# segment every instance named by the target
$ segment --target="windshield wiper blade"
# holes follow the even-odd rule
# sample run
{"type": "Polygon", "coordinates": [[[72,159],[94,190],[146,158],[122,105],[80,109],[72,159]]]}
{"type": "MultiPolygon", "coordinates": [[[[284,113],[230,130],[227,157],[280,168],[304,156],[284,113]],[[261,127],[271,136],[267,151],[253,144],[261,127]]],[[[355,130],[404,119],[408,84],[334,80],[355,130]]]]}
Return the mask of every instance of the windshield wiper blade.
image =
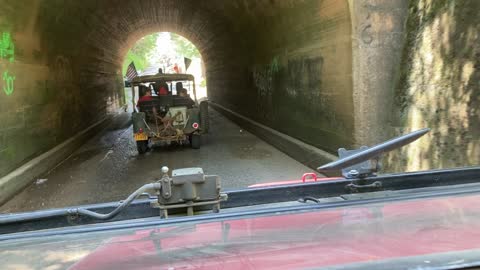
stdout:
{"type": "Polygon", "coordinates": [[[324,165],[317,168],[318,171],[323,173],[328,172],[344,169],[356,164],[367,161],[376,157],[383,153],[388,152],[401,147],[410,143],[416,140],[424,135],[430,131],[430,128],[425,128],[420,130],[404,135],[397,137],[387,141],[365,149],[365,150],[356,153],[329,163],[324,165]]]}

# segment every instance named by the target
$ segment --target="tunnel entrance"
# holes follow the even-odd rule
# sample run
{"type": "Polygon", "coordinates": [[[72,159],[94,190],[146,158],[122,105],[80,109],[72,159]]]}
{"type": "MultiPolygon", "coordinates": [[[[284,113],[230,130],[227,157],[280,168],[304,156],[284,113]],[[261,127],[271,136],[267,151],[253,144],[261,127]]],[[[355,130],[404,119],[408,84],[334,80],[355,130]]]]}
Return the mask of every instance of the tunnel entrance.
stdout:
{"type": "MultiPolygon", "coordinates": [[[[31,0],[32,9],[22,9],[14,1],[2,0],[8,4],[8,21],[12,27],[12,39],[19,54],[9,70],[22,70],[16,73],[15,91],[5,99],[0,99],[1,108],[8,116],[21,114],[21,125],[14,121],[2,138],[8,145],[0,158],[0,172],[4,175],[30,159],[47,151],[121,110],[126,100],[124,83],[125,59],[135,62],[135,56],[130,52],[140,40],[156,40],[148,35],[166,32],[175,33],[191,41],[201,55],[204,66],[205,84],[201,79],[196,81],[208,87],[209,104],[221,106],[270,128],[309,144],[331,150],[352,144],[353,124],[351,22],[347,0],[307,1],[296,2],[286,1],[193,1],[185,0],[93,1],[72,2],[31,0]]],[[[286,180],[286,170],[295,167],[288,179],[295,178],[307,169],[298,163],[293,166],[285,154],[279,153],[218,114],[213,114],[211,121],[213,130],[206,144],[212,148],[194,156],[180,151],[176,159],[161,150],[154,166],[145,167],[141,159],[130,168],[130,159],[137,160],[137,152],[117,158],[128,161],[126,165],[103,168],[97,175],[113,171],[121,172],[115,179],[134,175],[141,168],[146,172],[172,161],[171,168],[193,166],[206,162],[211,166],[209,173],[221,173],[231,179],[238,177],[257,181],[270,180],[286,180]]],[[[105,164],[114,158],[115,149],[107,149],[104,155],[90,160],[94,164],[105,164]]],[[[133,135],[126,132],[125,142],[118,138],[128,150],[133,142],[133,135]]],[[[14,187],[21,190],[31,179],[27,178],[14,187]]],[[[148,65],[138,70],[147,72],[148,65]]],[[[307,156],[314,163],[319,162],[307,156]]],[[[179,59],[180,66],[185,63],[179,59]]]]}
{"type": "MultiPolygon", "coordinates": [[[[200,100],[207,99],[206,78],[205,65],[198,49],[194,44],[184,37],[175,33],[167,32],[159,32],[147,35],[138,40],[131,49],[129,49],[124,59],[122,67],[122,74],[124,77],[126,87],[125,90],[126,103],[130,103],[132,94],[129,81],[132,79],[127,76],[132,75],[134,71],[139,76],[154,75],[161,71],[163,74],[189,74],[193,75],[195,79],[196,97],[200,100]]],[[[177,93],[172,84],[172,94],[176,95],[177,93]]],[[[136,89],[136,99],[138,99],[138,89],[136,89]]],[[[188,87],[193,88],[189,83],[188,87]]]]}

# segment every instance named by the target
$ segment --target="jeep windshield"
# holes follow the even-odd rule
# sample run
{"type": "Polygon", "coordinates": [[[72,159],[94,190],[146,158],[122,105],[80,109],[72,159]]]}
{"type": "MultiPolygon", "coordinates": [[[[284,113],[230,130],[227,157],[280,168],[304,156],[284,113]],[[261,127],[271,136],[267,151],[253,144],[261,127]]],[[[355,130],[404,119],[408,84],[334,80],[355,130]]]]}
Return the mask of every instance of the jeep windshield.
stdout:
{"type": "Polygon", "coordinates": [[[0,269],[36,270],[89,269],[452,269],[480,267],[478,226],[480,179],[480,0],[57,0],[0,0],[0,269]]]}
{"type": "MultiPolygon", "coordinates": [[[[56,230],[49,230],[13,236],[2,235],[0,257],[6,269],[42,269],[54,265],[59,268],[80,269],[302,269],[451,269],[480,265],[479,235],[477,228],[480,223],[480,214],[478,184],[468,184],[458,188],[443,190],[429,189],[406,200],[378,199],[386,196],[375,196],[367,202],[355,202],[359,198],[338,196],[322,200],[321,204],[313,203],[301,206],[292,203],[278,204],[276,208],[248,209],[225,209],[219,214],[167,220],[143,218],[134,220],[56,230]],[[433,195],[439,190],[445,195],[433,195]]],[[[265,195],[257,191],[259,196],[269,196],[268,191],[265,195]]],[[[480,170],[475,170],[477,182],[480,170]]],[[[460,176],[464,179],[467,175],[463,172],[460,176]]]]}
{"type": "Polygon", "coordinates": [[[167,167],[162,168],[163,177],[156,182],[143,186],[119,203],[114,203],[0,216],[0,244],[3,250],[0,254],[11,266],[40,267],[55,265],[72,269],[127,269],[176,268],[209,269],[213,268],[244,269],[299,269],[310,268],[327,269],[416,268],[423,267],[439,269],[480,265],[479,235],[476,231],[480,209],[474,202],[480,197],[480,167],[378,176],[371,174],[373,159],[380,154],[405,145],[428,133],[430,129],[423,129],[385,142],[372,147],[343,153],[340,159],[317,168],[322,171],[343,169],[344,177],[318,179],[315,174],[312,182],[307,183],[308,173],[300,183],[272,183],[241,190],[221,191],[219,177],[205,174],[201,168],[177,169],[170,173],[167,167]],[[53,257],[36,256],[40,250],[53,257]]]}

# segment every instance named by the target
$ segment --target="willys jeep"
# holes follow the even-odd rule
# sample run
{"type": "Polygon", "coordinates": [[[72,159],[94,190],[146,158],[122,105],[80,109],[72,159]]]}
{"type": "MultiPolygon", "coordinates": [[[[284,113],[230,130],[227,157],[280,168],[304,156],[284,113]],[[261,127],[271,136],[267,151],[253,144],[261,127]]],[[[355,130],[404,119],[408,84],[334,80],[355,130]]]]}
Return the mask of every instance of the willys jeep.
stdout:
{"type": "Polygon", "coordinates": [[[159,145],[167,145],[174,144],[185,145],[189,144],[193,149],[199,149],[201,144],[200,135],[208,132],[208,105],[207,101],[198,102],[196,93],[194,76],[190,74],[155,74],[157,75],[138,76],[131,81],[132,89],[132,100],[134,111],[132,115],[134,136],[139,154],[145,153],[150,146],[159,145]],[[148,89],[152,91],[152,96],[145,100],[141,100],[135,105],[135,86],[142,90],[148,89]],[[181,89],[177,89],[176,82],[181,82],[187,84],[189,89],[183,88],[187,95],[185,96],[180,95],[181,89]],[[190,98],[189,94],[193,94],[194,99],[190,98]]]}

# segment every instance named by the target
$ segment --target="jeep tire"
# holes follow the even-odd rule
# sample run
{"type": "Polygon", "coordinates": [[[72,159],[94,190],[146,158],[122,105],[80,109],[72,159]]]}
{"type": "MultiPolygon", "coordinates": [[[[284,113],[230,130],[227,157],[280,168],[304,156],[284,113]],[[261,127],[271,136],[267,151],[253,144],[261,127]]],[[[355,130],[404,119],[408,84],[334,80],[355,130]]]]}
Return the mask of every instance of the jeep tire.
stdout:
{"type": "Polygon", "coordinates": [[[139,154],[143,154],[147,152],[148,148],[148,140],[143,140],[145,141],[138,141],[136,142],[137,146],[137,150],[139,154]]]}

